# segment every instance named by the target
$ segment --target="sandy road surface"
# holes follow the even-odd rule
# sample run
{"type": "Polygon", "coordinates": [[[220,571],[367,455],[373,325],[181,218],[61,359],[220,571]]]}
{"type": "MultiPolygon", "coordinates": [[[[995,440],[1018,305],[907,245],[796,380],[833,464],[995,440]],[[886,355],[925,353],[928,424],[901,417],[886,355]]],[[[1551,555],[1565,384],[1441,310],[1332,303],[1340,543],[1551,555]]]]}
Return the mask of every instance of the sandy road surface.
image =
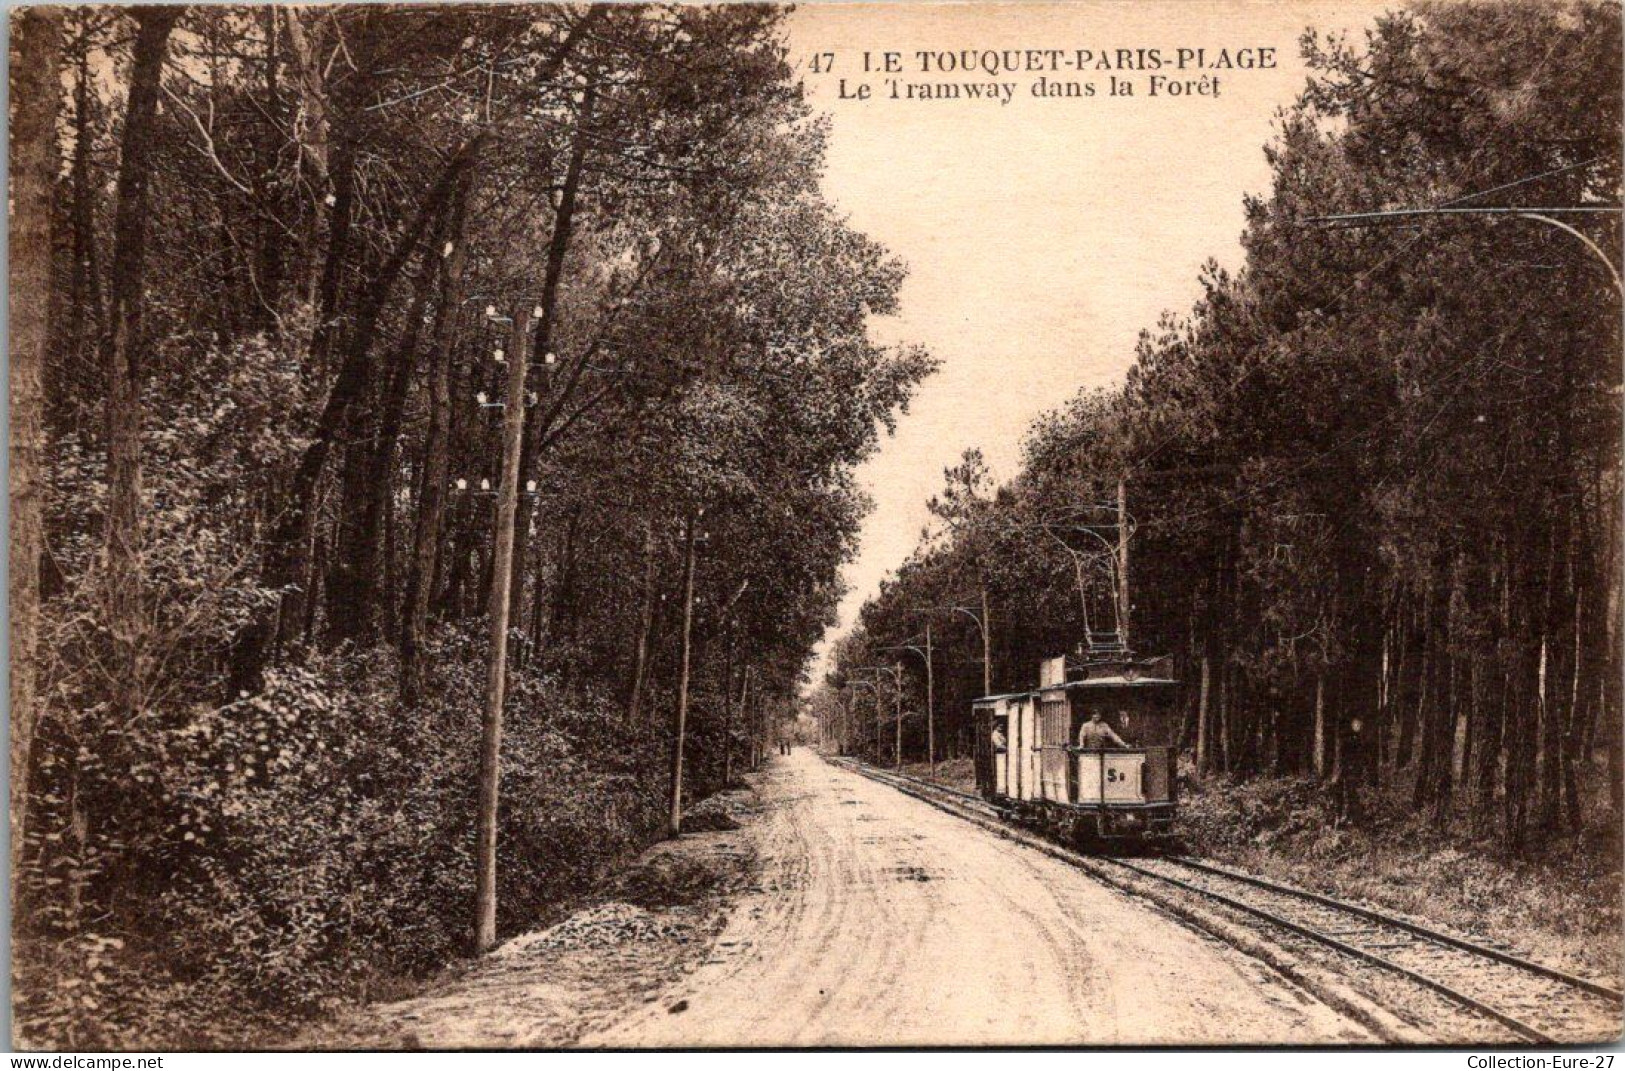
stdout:
{"type": "Polygon", "coordinates": [[[927,805],[800,751],[774,762],[759,786],[766,809],[755,837],[764,862],[760,886],[740,902],[704,965],[629,1017],[580,1040],[583,1046],[1332,1043],[1371,1040],[1361,1028],[1246,958],[1048,857],[1003,840],[927,805]]]}

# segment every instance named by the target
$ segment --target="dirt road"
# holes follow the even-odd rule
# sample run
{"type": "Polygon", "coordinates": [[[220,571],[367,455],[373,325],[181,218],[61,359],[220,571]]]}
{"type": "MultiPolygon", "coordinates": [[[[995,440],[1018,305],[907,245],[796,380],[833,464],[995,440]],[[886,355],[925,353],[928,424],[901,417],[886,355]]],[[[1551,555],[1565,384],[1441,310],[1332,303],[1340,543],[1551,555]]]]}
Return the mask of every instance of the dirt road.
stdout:
{"type": "Polygon", "coordinates": [[[579,1040],[582,1046],[632,1046],[1249,1043],[1370,1041],[1364,1030],[1255,963],[1054,859],[989,834],[923,803],[799,751],[772,764],[759,786],[765,808],[753,837],[762,859],[761,883],[738,904],[705,963],[637,1011],[579,1040]]]}

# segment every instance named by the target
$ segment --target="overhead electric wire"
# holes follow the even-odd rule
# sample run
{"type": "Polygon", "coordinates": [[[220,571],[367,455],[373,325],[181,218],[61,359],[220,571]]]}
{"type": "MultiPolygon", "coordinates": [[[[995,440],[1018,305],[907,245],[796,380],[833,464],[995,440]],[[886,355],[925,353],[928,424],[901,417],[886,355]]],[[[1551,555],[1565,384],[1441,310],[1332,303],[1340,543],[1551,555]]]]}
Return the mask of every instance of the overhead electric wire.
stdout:
{"type": "MultiPolygon", "coordinates": [[[[1460,195],[1432,206],[1424,211],[1429,212],[1448,209],[1459,204],[1597,163],[1605,158],[1598,156],[1584,161],[1524,177],[1483,190],[1460,195]]],[[[1408,252],[1425,236],[1425,232],[1419,231],[1404,246],[1389,253],[1376,263],[1363,270],[1327,303],[1327,307],[1335,307],[1369,275],[1390,263],[1398,256],[1408,252]]],[[[1178,435],[1168,435],[1124,468],[1129,473],[1143,471],[1145,465],[1176,439],[1178,435]]],[[[1263,359],[1222,388],[1227,397],[1247,382],[1251,376],[1271,362],[1263,359]]],[[[1484,149],[1480,148],[1474,155],[1481,155],[1484,149]]]]}

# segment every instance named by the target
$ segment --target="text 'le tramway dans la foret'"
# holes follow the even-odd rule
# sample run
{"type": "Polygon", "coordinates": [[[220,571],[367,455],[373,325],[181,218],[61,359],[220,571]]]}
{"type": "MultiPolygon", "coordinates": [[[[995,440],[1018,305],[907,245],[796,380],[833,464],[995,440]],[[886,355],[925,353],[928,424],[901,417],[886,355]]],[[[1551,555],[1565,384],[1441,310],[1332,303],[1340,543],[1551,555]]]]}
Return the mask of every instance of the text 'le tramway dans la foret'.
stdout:
{"type": "Polygon", "coordinates": [[[804,63],[811,74],[834,76],[837,100],[862,102],[970,100],[1006,105],[1023,96],[1041,100],[1103,98],[1218,99],[1234,73],[1277,68],[1278,50],[1272,47],[1084,48],[866,50],[859,53],[815,52],[804,63]]]}

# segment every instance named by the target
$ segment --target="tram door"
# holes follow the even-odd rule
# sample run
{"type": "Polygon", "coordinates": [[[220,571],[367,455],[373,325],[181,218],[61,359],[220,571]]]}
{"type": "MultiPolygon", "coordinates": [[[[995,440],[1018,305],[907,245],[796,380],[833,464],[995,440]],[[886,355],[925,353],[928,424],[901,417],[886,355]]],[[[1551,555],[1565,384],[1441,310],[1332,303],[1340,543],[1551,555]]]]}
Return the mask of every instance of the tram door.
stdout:
{"type": "Polygon", "coordinates": [[[1072,802],[1069,790],[1068,763],[1068,752],[1070,721],[1070,706],[1067,695],[1063,692],[1054,698],[1043,698],[1039,700],[1040,745],[1042,749],[1040,774],[1042,799],[1065,803],[1072,802]]]}
{"type": "Polygon", "coordinates": [[[993,731],[1006,739],[1005,748],[994,750],[992,757],[994,776],[994,792],[996,796],[1006,797],[1012,794],[1009,778],[1010,755],[1012,748],[1009,727],[1009,719],[1003,703],[995,710],[992,720],[993,731]]]}
{"type": "Polygon", "coordinates": [[[1035,698],[1028,696],[1022,700],[1019,710],[1019,714],[1023,727],[1022,735],[1023,747],[1020,757],[1022,799],[1039,798],[1040,751],[1037,745],[1037,704],[1035,698]]]}
{"type": "Polygon", "coordinates": [[[1022,757],[1027,747],[1027,729],[1024,713],[1025,702],[1017,698],[1009,703],[1008,731],[1009,749],[1007,759],[1009,794],[1013,799],[1023,799],[1026,795],[1023,791],[1023,768],[1022,757]]]}

